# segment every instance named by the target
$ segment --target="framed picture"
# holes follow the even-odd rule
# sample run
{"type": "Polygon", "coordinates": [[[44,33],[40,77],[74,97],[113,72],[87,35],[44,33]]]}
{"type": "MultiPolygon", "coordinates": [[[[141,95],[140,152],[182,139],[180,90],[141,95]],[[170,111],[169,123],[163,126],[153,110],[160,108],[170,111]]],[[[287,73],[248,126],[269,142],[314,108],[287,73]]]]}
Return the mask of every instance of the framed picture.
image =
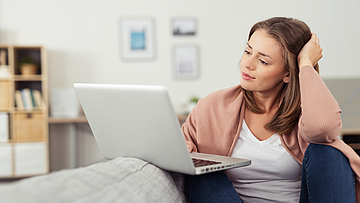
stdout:
{"type": "Polygon", "coordinates": [[[174,36],[194,36],[196,33],[197,22],[196,21],[194,18],[174,18],[172,22],[172,31],[174,36]]]}
{"type": "Polygon", "coordinates": [[[177,45],[173,47],[173,74],[176,79],[194,79],[200,76],[199,59],[199,49],[197,45],[177,45]]]}
{"type": "Polygon", "coordinates": [[[121,35],[122,59],[126,61],[150,60],[155,58],[154,29],[154,21],[151,19],[123,19],[120,21],[121,35]]]}

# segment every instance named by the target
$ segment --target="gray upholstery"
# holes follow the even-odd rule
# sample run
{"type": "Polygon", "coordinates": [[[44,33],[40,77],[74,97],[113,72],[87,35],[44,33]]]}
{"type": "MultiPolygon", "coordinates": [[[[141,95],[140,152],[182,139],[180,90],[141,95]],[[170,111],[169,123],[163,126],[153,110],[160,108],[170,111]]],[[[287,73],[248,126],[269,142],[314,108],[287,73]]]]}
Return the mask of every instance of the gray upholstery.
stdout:
{"type": "Polygon", "coordinates": [[[118,158],[108,162],[95,164],[90,166],[81,168],[64,170],[40,176],[25,179],[10,183],[4,183],[0,184],[0,202],[4,203],[11,202],[34,202],[38,203],[45,202],[133,202],[139,203],[144,202],[148,203],[155,202],[157,203],[162,202],[166,203],[175,202],[186,202],[182,191],[184,179],[184,175],[164,171],[151,164],[135,158],[118,158]]]}

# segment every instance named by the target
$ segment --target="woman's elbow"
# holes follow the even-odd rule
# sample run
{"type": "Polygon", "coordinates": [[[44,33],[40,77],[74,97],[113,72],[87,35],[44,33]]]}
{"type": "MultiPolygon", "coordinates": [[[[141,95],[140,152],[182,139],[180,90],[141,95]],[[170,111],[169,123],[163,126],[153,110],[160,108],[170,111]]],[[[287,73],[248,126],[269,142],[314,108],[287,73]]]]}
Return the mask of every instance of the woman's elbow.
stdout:
{"type": "Polygon", "coordinates": [[[316,143],[328,143],[336,140],[341,131],[342,127],[342,123],[341,118],[337,118],[339,119],[334,119],[326,121],[322,123],[312,123],[308,125],[301,124],[304,125],[300,127],[301,131],[301,135],[309,142],[316,143]]]}

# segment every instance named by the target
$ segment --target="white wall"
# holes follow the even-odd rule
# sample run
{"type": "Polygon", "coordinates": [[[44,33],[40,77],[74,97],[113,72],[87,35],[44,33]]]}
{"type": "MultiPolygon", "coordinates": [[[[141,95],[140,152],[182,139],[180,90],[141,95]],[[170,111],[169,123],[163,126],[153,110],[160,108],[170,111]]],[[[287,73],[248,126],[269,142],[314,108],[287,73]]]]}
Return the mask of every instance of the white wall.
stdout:
{"type": "Polygon", "coordinates": [[[49,89],[60,87],[71,87],[74,82],[119,83],[144,84],[159,84],[167,86],[170,91],[171,98],[177,111],[181,111],[183,104],[187,102],[190,96],[195,94],[202,97],[212,91],[238,84],[239,80],[239,73],[237,65],[244,49],[248,32],[251,26],[258,21],[275,16],[285,16],[294,17],[304,21],[319,35],[321,44],[324,49],[324,57],[320,63],[322,78],[341,78],[360,77],[360,69],[358,65],[358,59],[360,43],[359,31],[360,9],[360,1],[354,0],[345,0],[341,1],[333,0],[304,0],[300,1],[290,0],[279,0],[275,1],[265,0],[252,1],[234,0],[72,0],[0,0],[0,43],[6,43],[26,45],[43,45],[48,49],[49,89]],[[152,17],[156,22],[156,36],[157,58],[149,62],[123,62],[120,57],[119,18],[132,16],[139,17],[152,17]],[[195,43],[200,46],[201,74],[200,79],[180,81],[173,79],[171,69],[172,65],[171,48],[174,44],[195,43]],[[195,17],[199,22],[197,35],[193,37],[173,37],[170,31],[170,20],[174,17],[195,17]]]}
{"type": "Polygon", "coordinates": [[[321,76],[326,77],[351,77],[360,76],[360,70],[357,66],[358,47],[360,47],[359,28],[360,13],[356,11],[360,6],[360,1],[311,0],[299,1],[285,0],[273,1],[265,0],[253,1],[231,0],[222,1],[214,0],[81,0],[27,0],[0,0],[0,43],[29,44],[43,45],[48,49],[49,83],[49,88],[60,87],[71,87],[74,82],[122,83],[149,84],[160,84],[168,87],[176,109],[193,94],[204,96],[214,90],[238,84],[239,78],[237,65],[242,53],[250,27],[256,22],[274,16],[291,16],[305,21],[320,36],[321,44],[324,49],[324,57],[321,61],[321,76]],[[150,62],[143,62],[125,63],[120,59],[119,19],[128,16],[152,17],[156,22],[156,34],[157,58],[150,62]],[[195,43],[200,46],[201,76],[198,80],[184,81],[173,80],[171,72],[171,46],[182,43],[195,43]],[[191,16],[197,18],[199,23],[198,34],[194,37],[173,37],[170,32],[170,20],[177,16],[191,16]]]}

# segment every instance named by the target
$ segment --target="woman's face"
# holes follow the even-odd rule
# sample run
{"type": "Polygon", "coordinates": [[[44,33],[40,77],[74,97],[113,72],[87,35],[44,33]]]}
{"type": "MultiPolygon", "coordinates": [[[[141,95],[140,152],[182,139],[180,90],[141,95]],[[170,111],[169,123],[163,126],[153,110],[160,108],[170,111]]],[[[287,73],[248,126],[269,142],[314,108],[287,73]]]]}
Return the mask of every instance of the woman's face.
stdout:
{"type": "Polygon", "coordinates": [[[241,78],[241,86],[248,91],[264,93],[272,93],[277,94],[283,88],[284,82],[287,83],[289,82],[288,72],[285,67],[285,61],[282,55],[283,51],[283,48],[279,42],[267,35],[266,31],[263,28],[254,32],[247,44],[246,50],[245,51],[240,62],[241,78]]]}

